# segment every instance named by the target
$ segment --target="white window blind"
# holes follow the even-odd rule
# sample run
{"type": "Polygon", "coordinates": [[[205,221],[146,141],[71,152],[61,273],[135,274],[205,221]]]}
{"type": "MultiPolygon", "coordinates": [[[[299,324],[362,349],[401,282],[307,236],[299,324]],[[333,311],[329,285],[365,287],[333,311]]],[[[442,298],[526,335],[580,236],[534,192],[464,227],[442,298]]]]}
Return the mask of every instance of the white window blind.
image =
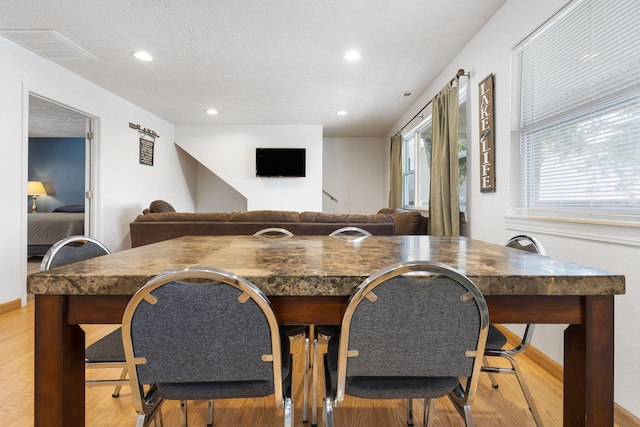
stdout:
{"type": "Polygon", "coordinates": [[[539,217],[585,217],[637,221],[640,217],[640,29],[640,0],[580,0],[573,2],[520,44],[514,52],[513,76],[516,112],[513,116],[518,156],[513,178],[519,183],[514,201],[521,214],[539,217]]]}

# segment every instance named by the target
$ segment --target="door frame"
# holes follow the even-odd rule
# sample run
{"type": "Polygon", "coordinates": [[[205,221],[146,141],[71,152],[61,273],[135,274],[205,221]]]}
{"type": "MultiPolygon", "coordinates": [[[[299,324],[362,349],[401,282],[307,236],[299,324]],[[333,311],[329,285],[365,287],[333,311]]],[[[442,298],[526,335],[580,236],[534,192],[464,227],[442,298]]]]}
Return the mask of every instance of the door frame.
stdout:
{"type": "MultiPolygon", "coordinates": [[[[68,103],[59,101],[35,91],[23,87],[23,142],[22,146],[23,156],[23,194],[26,194],[26,188],[28,177],[28,151],[30,123],[29,117],[30,105],[30,97],[32,96],[60,107],[79,113],[85,117],[85,186],[85,211],[84,234],[95,238],[97,233],[97,209],[98,200],[96,191],[98,182],[97,163],[97,158],[99,135],[99,120],[97,116],[72,106],[68,103]]],[[[27,270],[26,266],[27,258],[27,226],[27,213],[25,209],[22,231],[23,240],[21,249],[24,253],[25,266],[22,273],[24,286],[21,291],[22,306],[26,305],[27,297],[26,282],[27,270]]]]}

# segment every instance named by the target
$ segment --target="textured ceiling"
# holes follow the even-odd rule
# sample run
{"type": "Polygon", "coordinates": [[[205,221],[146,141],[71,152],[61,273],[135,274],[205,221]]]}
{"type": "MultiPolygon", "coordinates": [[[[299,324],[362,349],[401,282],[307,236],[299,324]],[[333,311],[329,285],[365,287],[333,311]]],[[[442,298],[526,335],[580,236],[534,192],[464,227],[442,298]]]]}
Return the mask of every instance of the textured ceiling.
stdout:
{"type": "Polygon", "coordinates": [[[83,137],[86,132],[86,117],[82,114],[72,110],[45,100],[35,96],[29,96],[29,137],[83,137]]]}
{"type": "MultiPolygon", "coordinates": [[[[90,53],[96,59],[55,59],[56,63],[174,124],[322,124],[325,136],[380,136],[386,134],[414,100],[397,100],[404,91],[421,94],[506,0],[186,0],[104,0],[0,0],[0,30],[45,29],[54,30],[90,53]],[[131,51],[146,49],[155,57],[154,62],[144,63],[132,58],[131,51]],[[363,58],[355,63],[344,62],[343,55],[350,48],[360,49],[363,58]],[[211,117],[203,112],[214,107],[220,114],[211,117]],[[348,110],[347,116],[336,116],[338,110],[348,110]]],[[[472,68],[474,64],[456,64],[456,68],[472,68]]]]}

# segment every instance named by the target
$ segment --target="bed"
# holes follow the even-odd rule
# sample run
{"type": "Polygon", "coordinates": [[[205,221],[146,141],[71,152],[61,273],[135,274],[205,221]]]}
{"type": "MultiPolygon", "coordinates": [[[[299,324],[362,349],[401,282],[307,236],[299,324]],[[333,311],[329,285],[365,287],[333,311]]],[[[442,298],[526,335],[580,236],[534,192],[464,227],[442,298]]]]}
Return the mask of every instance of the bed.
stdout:
{"type": "Polygon", "coordinates": [[[28,220],[28,256],[37,256],[44,255],[51,246],[58,241],[66,237],[73,235],[84,235],[84,220],[85,214],[82,212],[55,211],[50,213],[31,213],[27,214],[28,220]]]}

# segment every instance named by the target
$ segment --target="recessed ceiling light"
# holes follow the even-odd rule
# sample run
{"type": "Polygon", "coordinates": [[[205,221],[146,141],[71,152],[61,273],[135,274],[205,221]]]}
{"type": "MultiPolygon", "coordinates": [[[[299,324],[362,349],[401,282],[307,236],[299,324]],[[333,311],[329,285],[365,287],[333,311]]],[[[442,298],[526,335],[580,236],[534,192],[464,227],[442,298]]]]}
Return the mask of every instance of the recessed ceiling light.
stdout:
{"type": "Polygon", "coordinates": [[[153,58],[148,52],[144,51],[136,51],[131,54],[134,56],[134,57],[142,61],[148,62],[153,60],[153,58]]]}
{"type": "Polygon", "coordinates": [[[347,115],[347,111],[343,110],[341,110],[337,112],[337,115],[342,116],[343,116],[347,115]]]}
{"type": "Polygon", "coordinates": [[[206,114],[213,115],[217,115],[218,113],[218,111],[212,108],[206,110],[206,114]]]}
{"type": "Polygon", "coordinates": [[[344,59],[348,61],[356,61],[360,59],[362,57],[361,56],[360,52],[354,49],[347,51],[344,56],[344,59]]]}

